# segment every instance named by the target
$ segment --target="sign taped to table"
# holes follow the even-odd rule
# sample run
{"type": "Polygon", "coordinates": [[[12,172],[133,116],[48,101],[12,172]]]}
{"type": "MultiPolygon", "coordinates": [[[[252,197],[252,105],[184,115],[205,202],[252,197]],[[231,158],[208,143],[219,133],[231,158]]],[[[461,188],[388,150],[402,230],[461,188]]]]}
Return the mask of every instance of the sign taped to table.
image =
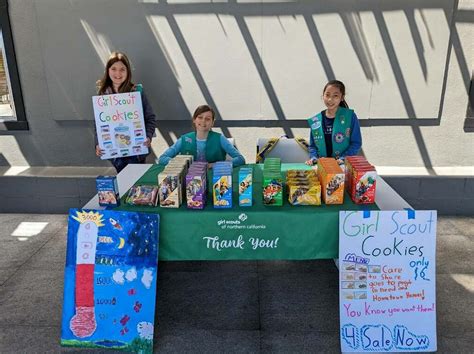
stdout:
{"type": "Polygon", "coordinates": [[[157,273],[158,251],[159,216],[155,214],[71,209],[68,222],[68,236],[64,288],[64,297],[61,336],[61,344],[65,346],[110,348],[136,352],[151,353],[153,348],[154,321],[157,273]]]}
{"type": "Polygon", "coordinates": [[[437,211],[341,211],[339,217],[339,262],[341,351],[346,352],[397,352],[436,351],[437,345],[436,335],[435,256],[437,211]]]}
{"type": "Polygon", "coordinates": [[[100,159],[106,159],[129,156],[148,154],[148,148],[144,144],[147,138],[146,133],[141,95],[139,91],[125,93],[108,95],[93,96],[92,99],[94,111],[96,130],[99,146],[104,152],[100,159]]]}

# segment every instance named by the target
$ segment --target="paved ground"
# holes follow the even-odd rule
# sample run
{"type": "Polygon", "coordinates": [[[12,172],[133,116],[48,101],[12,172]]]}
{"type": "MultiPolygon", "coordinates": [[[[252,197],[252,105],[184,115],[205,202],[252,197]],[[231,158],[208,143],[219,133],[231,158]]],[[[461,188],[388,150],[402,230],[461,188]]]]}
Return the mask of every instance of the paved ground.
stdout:
{"type": "MultiPolygon", "coordinates": [[[[318,261],[266,262],[161,262],[158,284],[155,347],[155,352],[326,352],[339,353],[338,286],[337,270],[331,259],[318,261]]],[[[23,353],[70,352],[75,350],[62,348],[59,346],[66,228],[66,215],[0,214],[0,353],[23,353]]],[[[438,223],[437,264],[438,353],[474,353],[474,218],[440,217],[438,223]]]]}

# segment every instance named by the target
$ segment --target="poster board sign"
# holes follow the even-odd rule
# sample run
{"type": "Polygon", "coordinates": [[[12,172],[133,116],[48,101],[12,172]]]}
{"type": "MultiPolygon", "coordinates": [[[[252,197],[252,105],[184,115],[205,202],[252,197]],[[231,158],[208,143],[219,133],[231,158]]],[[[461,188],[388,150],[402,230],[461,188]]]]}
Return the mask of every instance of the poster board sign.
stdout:
{"type": "Polygon", "coordinates": [[[341,352],[402,352],[437,351],[436,329],[435,261],[437,211],[341,211],[339,217],[339,275],[341,352]]]}
{"type": "Polygon", "coordinates": [[[141,96],[140,92],[134,91],[135,92],[96,96],[92,97],[97,137],[99,146],[104,152],[100,159],[106,159],[129,156],[148,154],[148,148],[144,144],[147,138],[146,133],[141,96]]]}
{"type": "Polygon", "coordinates": [[[71,209],[69,213],[61,337],[61,345],[76,347],[91,347],[118,349],[133,352],[152,353],[153,341],[157,271],[159,227],[159,216],[155,214],[124,212],[71,209]]]}

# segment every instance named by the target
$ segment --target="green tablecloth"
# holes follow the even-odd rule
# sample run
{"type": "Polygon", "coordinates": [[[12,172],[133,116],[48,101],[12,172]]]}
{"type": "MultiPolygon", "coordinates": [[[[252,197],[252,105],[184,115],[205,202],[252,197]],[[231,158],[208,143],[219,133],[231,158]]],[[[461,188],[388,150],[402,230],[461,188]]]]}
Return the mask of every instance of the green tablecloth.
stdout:
{"type": "MultiPolygon", "coordinates": [[[[233,209],[214,209],[211,201],[204,210],[195,210],[187,209],[185,203],[179,208],[141,207],[125,205],[122,197],[122,205],[116,210],[158,213],[160,217],[160,241],[159,260],[263,260],[276,259],[299,260],[338,257],[338,223],[340,210],[377,209],[376,205],[362,206],[354,204],[346,193],[344,205],[298,206],[291,206],[285,198],[283,207],[262,205],[262,165],[249,165],[254,167],[253,186],[254,203],[252,207],[238,207],[237,175],[239,168],[234,169],[233,185],[234,189],[233,209]]],[[[134,184],[157,184],[157,176],[164,166],[154,165],[134,184]]],[[[283,164],[282,169],[309,169],[303,164],[283,164]]]]}

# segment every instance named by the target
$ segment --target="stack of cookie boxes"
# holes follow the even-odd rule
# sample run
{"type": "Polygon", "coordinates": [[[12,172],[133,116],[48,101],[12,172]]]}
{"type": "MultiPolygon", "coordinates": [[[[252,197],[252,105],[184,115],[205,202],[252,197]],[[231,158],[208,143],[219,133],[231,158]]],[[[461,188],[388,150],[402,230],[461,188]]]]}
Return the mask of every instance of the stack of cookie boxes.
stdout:
{"type": "Polygon", "coordinates": [[[346,174],[346,188],[354,203],[359,204],[368,204],[375,203],[375,197],[377,174],[375,167],[368,162],[363,156],[351,156],[345,158],[346,174]]]}
{"type": "Polygon", "coordinates": [[[283,206],[283,181],[281,171],[281,162],[280,158],[266,158],[264,162],[263,177],[263,182],[262,186],[263,190],[263,205],[283,206]]]}
{"type": "Polygon", "coordinates": [[[96,186],[98,194],[99,200],[99,206],[114,207],[120,205],[120,201],[116,176],[98,176],[96,179],[96,186]]]}
{"type": "Polygon", "coordinates": [[[318,177],[322,186],[322,198],[325,204],[343,204],[344,192],[344,184],[345,176],[343,171],[337,162],[334,158],[318,158],[317,169],[318,177]]]}
{"type": "Polygon", "coordinates": [[[189,166],[193,162],[193,157],[189,155],[178,155],[172,159],[165,168],[158,176],[159,194],[159,203],[160,207],[175,208],[179,208],[183,199],[183,182],[189,166]]]}
{"type": "Polygon", "coordinates": [[[239,171],[239,206],[252,206],[253,198],[252,200],[253,188],[253,171],[252,167],[242,167],[239,171]]]}
{"type": "Polygon", "coordinates": [[[186,176],[186,195],[187,207],[191,209],[203,209],[206,203],[207,187],[207,162],[200,162],[194,161],[191,165],[186,176]]]}
{"type": "Polygon", "coordinates": [[[232,168],[233,170],[232,162],[228,161],[217,161],[213,166],[213,204],[214,208],[232,208],[232,168]]]}
{"type": "Polygon", "coordinates": [[[286,181],[287,186],[289,203],[293,205],[321,205],[321,185],[314,170],[288,170],[286,181]]]}

